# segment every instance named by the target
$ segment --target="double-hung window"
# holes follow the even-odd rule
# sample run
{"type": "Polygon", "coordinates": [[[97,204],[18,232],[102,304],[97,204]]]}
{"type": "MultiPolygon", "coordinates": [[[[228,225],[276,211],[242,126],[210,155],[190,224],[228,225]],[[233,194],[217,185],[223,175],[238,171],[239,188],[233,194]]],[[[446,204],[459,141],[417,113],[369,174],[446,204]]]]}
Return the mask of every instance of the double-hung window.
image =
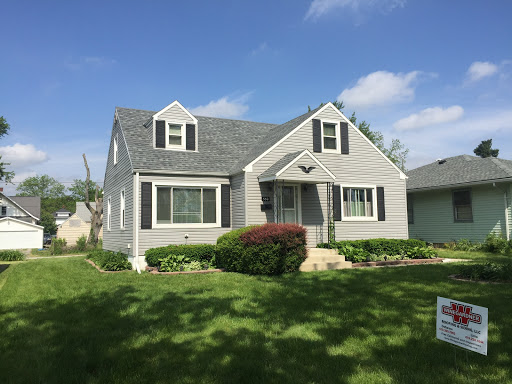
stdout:
{"type": "Polygon", "coordinates": [[[215,187],[163,186],[156,186],[156,224],[203,224],[214,225],[218,223],[218,192],[219,188],[215,187]]]}
{"type": "Polygon", "coordinates": [[[322,122],[322,136],[323,152],[338,152],[339,148],[339,140],[340,142],[339,134],[338,123],[322,122]]]}
{"type": "Polygon", "coordinates": [[[184,124],[167,123],[167,147],[176,148],[184,148],[185,144],[184,131],[184,124]]]}
{"type": "Polygon", "coordinates": [[[459,190],[457,191],[453,191],[452,200],[453,204],[454,220],[456,222],[473,222],[472,209],[472,201],[471,190],[459,190]]]}
{"type": "Polygon", "coordinates": [[[114,165],[117,164],[118,160],[118,135],[116,134],[115,138],[114,136],[113,149],[113,155],[114,165]]]}
{"type": "Polygon", "coordinates": [[[111,197],[108,198],[107,207],[107,230],[111,231],[111,197]]]}
{"type": "Polygon", "coordinates": [[[343,220],[372,220],[376,219],[376,198],[375,187],[343,187],[343,220]]]}

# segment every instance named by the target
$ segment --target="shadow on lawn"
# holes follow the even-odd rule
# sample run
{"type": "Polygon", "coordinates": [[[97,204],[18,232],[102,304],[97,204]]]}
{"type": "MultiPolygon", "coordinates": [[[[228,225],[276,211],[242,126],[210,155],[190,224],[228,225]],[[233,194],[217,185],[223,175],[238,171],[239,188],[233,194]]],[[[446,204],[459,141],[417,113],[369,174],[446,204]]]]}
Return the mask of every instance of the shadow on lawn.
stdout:
{"type": "Polygon", "coordinates": [[[0,273],[4,272],[9,266],[9,264],[0,264],[0,273]]]}
{"type": "MultiPolygon", "coordinates": [[[[314,382],[383,381],[427,383],[434,382],[472,382],[468,375],[486,375],[510,375],[510,357],[502,358],[497,368],[482,357],[470,356],[471,367],[455,367],[452,348],[435,339],[435,303],[437,294],[461,295],[477,303],[488,299],[486,290],[468,294],[467,284],[439,281],[430,287],[425,285],[420,274],[390,269],[376,273],[361,271],[301,274],[277,278],[248,278],[248,288],[241,292],[222,293],[207,286],[167,292],[154,299],[144,299],[133,285],[122,286],[112,291],[71,297],[65,302],[49,300],[19,306],[14,313],[0,304],[0,314],[5,320],[0,348],[0,382],[266,382],[314,382]]],[[[510,340],[512,334],[509,322],[500,329],[502,340],[510,340]]],[[[498,351],[510,356],[510,346],[504,341],[496,345],[498,351]]],[[[436,271],[435,267],[424,267],[430,271],[436,271]]],[[[509,310],[501,315],[511,315],[509,310]]]]}

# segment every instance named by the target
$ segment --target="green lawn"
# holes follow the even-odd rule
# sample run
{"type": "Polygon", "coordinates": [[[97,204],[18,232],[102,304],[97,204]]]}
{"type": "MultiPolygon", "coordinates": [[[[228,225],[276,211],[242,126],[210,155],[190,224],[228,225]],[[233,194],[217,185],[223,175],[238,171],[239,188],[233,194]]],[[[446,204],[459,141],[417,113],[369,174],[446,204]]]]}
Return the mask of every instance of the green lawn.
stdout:
{"type": "Polygon", "coordinates": [[[102,275],[80,257],[64,259],[46,259],[12,263],[0,275],[0,383],[227,383],[231,382],[256,383],[501,383],[512,382],[512,285],[459,282],[447,278],[457,270],[457,263],[388,268],[374,268],[295,274],[279,277],[254,277],[228,273],[200,275],[159,276],[129,272],[102,275]],[[455,354],[453,346],[435,339],[436,299],[437,295],[489,307],[489,357],[459,350],[455,354]]]}

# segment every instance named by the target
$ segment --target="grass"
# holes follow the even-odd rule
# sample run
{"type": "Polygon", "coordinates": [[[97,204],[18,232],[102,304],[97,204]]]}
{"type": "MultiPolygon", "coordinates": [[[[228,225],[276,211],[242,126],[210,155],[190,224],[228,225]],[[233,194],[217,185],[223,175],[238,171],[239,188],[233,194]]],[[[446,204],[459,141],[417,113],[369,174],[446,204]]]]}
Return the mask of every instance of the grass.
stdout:
{"type": "Polygon", "coordinates": [[[476,251],[467,252],[455,251],[447,249],[436,249],[440,255],[438,257],[444,258],[465,259],[469,259],[474,261],[487,262],[487,261],[502,262],[512,261],[512,255],[496,254],[484,252],[476,251]]]}
{"type": "Polygon", "coordinates": [[[46,248],[42,250],[36,248],[32,249],[31,250],[30,255],[33,256],[38,257],[59,256],[86,254],[92,250],[96,248],[89,246],[88,246],[86,250],[81,251],[79,250],[75,247],[71,247],[63,249],[63,253],[59,255],[52,255],[49,248],[46,248]]]}
{"type": "MultiPolygon", "coordinates": [[[[478,284],[447,279],[458,269],[456,263],[392,268],[376,268],[292,274],[281,277],[256,277],[230,273],[166,276],[133,273],[101,274],[80,258],[35,260],[13,263],[0,275],[0,383],[7,383],[218,383],[233,382],[256,383],[510,383],[512,375],[512,284],[478,284]],[[489,332],[488,357],[458,350],[435,338],[436,299],[437,295],[489,307],[489,332]]],[[[459,258],[469,258],[467,254],[459,254],[459,258]]]]}

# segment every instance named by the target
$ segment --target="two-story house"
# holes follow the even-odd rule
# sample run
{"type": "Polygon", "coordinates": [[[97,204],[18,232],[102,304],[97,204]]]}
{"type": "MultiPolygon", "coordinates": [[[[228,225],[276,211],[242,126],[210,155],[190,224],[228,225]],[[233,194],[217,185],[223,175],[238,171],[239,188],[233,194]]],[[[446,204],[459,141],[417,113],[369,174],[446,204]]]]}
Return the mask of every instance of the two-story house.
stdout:
{"type": "Polygon", "coordinates": [[[337,240],[373,238],[408,238],[405,174],[375,147],[333,104],[329,103],[280,125],[208,117],[194,116],[177,101],[159,111],[116,108],[104,182],[104,249],[126,252],[134,265],[145,266],[143,254],[149,248],[171,244],[215,243],[219,236],[231,230],[253,224],[292,222],[304,225],[308,231],[308,247],[333,237],[337,240]]]}

